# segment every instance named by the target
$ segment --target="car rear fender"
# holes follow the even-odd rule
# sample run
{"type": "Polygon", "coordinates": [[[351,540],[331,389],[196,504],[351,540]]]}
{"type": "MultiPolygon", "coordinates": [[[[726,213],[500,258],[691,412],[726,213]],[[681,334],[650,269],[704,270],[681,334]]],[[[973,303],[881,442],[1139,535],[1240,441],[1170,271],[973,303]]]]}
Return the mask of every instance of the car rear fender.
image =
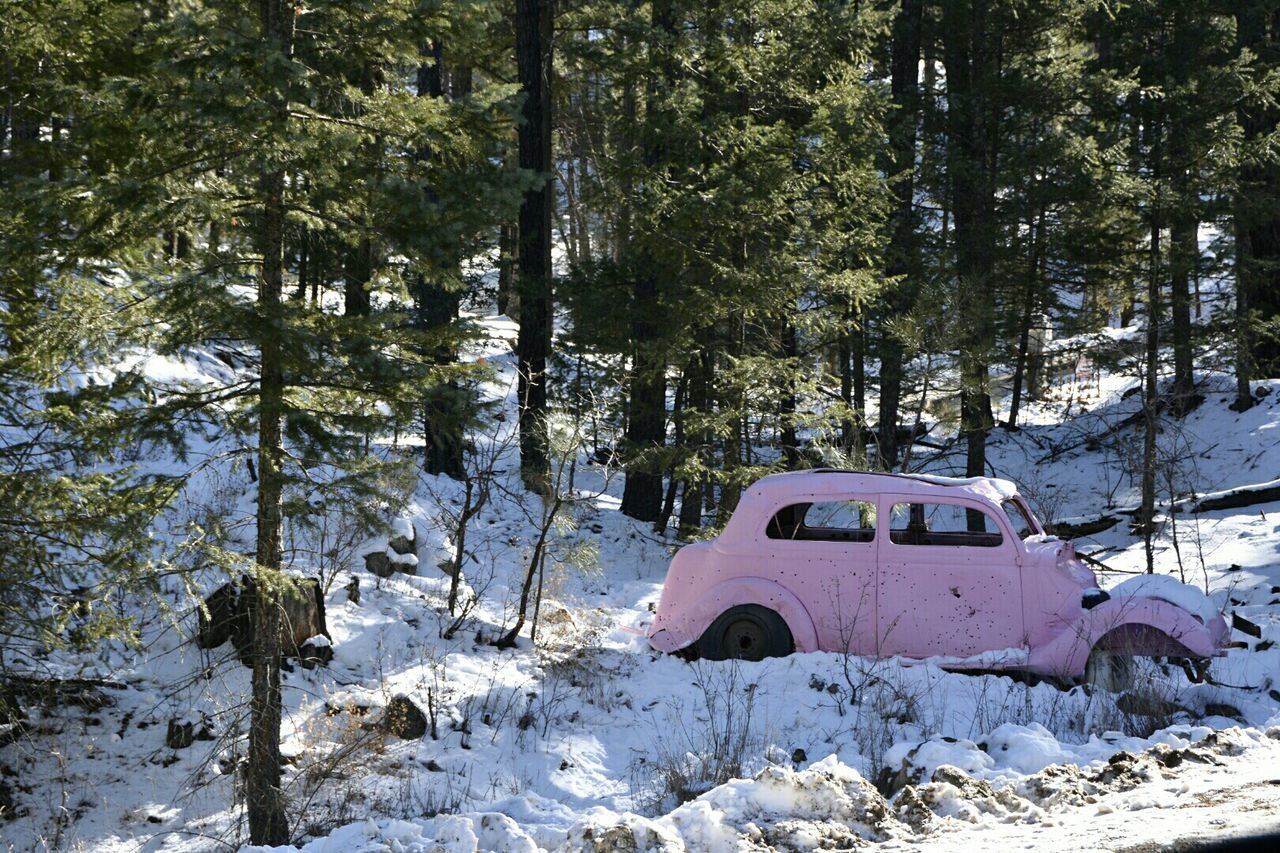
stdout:
{"type": "Polygon", "coordinates": [[[681,604],[662,619],[655,621],[650,638],[651,644],[661,651],[674,651],[694,643],[717,617],[734,606],[752,604],[767,608],[779,614],[786,623],[791,634],[796,651],[813,651],[818,649],[817,635],[814,624],[806,609],[797,597],[776,582],[756,577],[742,577],[726,580],[708,589],[695,599],[681,604]]]}
{"type": "Polygon", "coordinates": [[[1183,608],[1157,598],[1126,596],[1111,599],[1087,611],[1082,611],[1080,621],[1046,644],[1034,650],[1029,661],[1033,670],[1068,677],[1083,676],[1090,652],[1101,643],[1106,647],[1138,655],[1161,655],[1195,657],[1211,657],[1221,654],[1221,640],[1224,633],[1216,624],[1205,625],[1183,608]]]}

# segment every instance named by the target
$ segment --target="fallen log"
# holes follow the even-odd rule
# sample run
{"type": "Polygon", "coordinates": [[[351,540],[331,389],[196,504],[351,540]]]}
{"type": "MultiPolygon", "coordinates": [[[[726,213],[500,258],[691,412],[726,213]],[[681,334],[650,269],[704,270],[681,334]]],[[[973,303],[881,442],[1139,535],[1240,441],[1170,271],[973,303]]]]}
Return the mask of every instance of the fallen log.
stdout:
{"type": "Polygon", "coordinates": [[[1265,503],[1280,501],[1280,484],[1268,483],[1254,486],[1248,486],[1218,494],[1202,497],[1195,505],[1192,511],[1197,513],[1218,510],[1240,508],[1265,503]]]}
{"type": "Polygon", "coordinates": [[[1065,539],[1073,539],[1106,531],[1119,523],[1120,519],[1112,515],[1104,515],[1097,518],[1080,521],[1062,521],[1045,525],[1046,533],[1065,539]]]}
{"type": "Polygon", "coordinates": [[[1262,637],[1262,631],[1260,626],[1253,622],[1235,613],[1232,613],[1232,628],[1259,639],[1262,637]]]}

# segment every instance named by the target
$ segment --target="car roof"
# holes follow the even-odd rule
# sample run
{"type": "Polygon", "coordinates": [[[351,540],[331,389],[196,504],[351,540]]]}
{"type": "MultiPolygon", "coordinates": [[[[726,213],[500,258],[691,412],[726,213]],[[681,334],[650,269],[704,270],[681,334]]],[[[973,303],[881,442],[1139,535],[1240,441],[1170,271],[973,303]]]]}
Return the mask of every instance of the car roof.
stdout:
{"type": "Polygon", "coordinates": [[[903,474],[828,468],[817,468],[768,475],[752,484],[743,494],[724,532],[731,537],[739,535],[751,535],[749,531],[764,523],[769,515],[788,499],[806,495],[839,494],[853,492],[869,496],[884,493],[925,498],[951,496],[970,498],[989,504],[1014,496],[1017,492],[1016,485],[1007,480],[986,477],[958,478],[926,474],[903,474]]]}
{"type": "Polygon", "coordinates": [[[775,492],[820,491],[864,491],[931,494],[940,495],[955,490],[998,501],[1015,495],[1018,487],[1012,482],[1001,478],[979,477],[960,478],[920,473],[893,473],[831,468],[815,468],[768,475],[752,485],[762,487],[762,493],[775,492]]]}

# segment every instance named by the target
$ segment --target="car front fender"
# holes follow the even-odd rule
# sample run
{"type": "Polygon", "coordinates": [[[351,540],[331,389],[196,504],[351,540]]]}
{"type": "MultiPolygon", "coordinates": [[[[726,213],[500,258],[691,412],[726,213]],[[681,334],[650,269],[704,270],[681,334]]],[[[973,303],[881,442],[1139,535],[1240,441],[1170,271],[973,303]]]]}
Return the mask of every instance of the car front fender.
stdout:
{"type": "Polygon", "coordinates": [[[650,629],[649,642],[656,649],[663,652],[672,652],[692,645],[719,615],[734,606],[752,604],[767,608],[779,614],[788,626],[796,651],[815,651],[818,647],[816,630],[809,613],[796,596],[774,581],[754,577],[742,577],[724,581],[712,587],[693,599],[664,605],[650,629]]]}
{"type": "Polygon", "coordinates": [[[1041,673],[1076,678],[1084,674],[1089,655],[1093,648],[1107,637],[1106,646],[1137,655],[1164,655],[1207,658],[1223,654],[1222,644],[1227,634],[1226,624],[1220,615],[1205,625],[1183,607],[1155,598],[1140,596],[1123,596],[1111,599],[1089,610],[1082,610],[1078,621],[1068,627],[1047,643],[1032,650],[1028,668],[1041,673]]]}

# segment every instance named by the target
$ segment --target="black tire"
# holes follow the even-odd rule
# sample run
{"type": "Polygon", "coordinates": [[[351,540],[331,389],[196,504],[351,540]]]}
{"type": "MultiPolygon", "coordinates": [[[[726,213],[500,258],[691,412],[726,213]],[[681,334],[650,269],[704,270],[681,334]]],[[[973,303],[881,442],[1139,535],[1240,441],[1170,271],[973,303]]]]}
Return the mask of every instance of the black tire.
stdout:
{"type": "Polygon", "coordinates": [[[697,642],[698,653],[701,658],[712,660],[736,659],[758,661],[766,657],[788,656],[793,649],[793,639],[785,621],[776,612],[757,605],[742,605],[733,607],[721,615],[710,625],[697,642]]]}

